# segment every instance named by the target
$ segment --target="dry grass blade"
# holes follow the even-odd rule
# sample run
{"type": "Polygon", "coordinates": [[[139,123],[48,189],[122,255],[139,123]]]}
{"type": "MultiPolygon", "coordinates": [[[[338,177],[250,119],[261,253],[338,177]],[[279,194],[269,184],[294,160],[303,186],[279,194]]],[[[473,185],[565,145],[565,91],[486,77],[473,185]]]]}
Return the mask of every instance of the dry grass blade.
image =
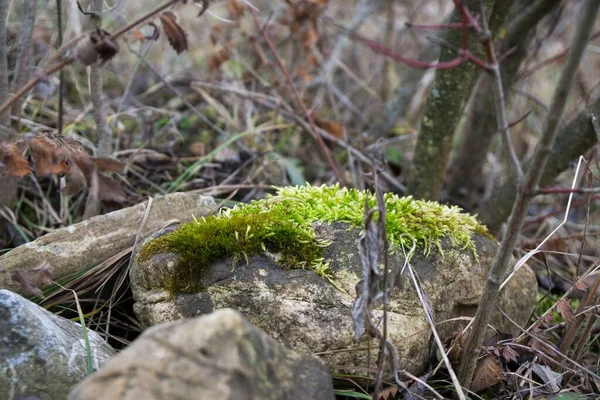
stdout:
{"type": "Polygon", "coordinates": [[[177,16],[174,12],[170,11],[164,11],[159,17],[164,31],[170,44],[177,53],[178,54],[188,50],[187,34],[182,27],[178,24],[177,20],[177,16]]]}

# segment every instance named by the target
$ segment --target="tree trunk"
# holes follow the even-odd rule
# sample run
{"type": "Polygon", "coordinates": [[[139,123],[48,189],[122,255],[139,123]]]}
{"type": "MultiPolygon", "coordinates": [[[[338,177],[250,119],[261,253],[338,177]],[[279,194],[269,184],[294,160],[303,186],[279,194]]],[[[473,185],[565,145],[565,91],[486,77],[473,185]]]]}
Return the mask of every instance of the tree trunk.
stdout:
{"type": "MultiPolygon", "coordinates": [[[[422,118],[420,130],[407,187],[407,192],[415,197],[430,200],[438,200],[440,196],[448,159],[452,146],[454,133],[459,123],[465,106],[477,79],[478,69],[471,63],[463,63],[463,65],[453,69],[437,71],[427,103],[425,114],[422,118]]],[[[458,29],[448,30],[445,40],[454,46],[460,48],[462,40],[462,30],[458,29]]],[[[483,54],[477,38],[469,37],[469,50],[475,55],[479,57],[483,54]]],[[[449,61],[457,56],[454,51],[443,47],[440,57],[440,62],[449,61]]],[[[468,0],[464,2],[473,14],[480,14],[479,5],[479,0],[468,0]]],[[[490,18],[490,29],[495,30],[498,21],[502,21],[504,16],[494,15],[490,18]]],[[[461,22],[460,13],[455,9],[450,22],[461,22]]],[[[484,3],[488,12],[492,7],[493,1],[489,0],[484,3]]],[[[499,13],[506,7],[497,7],[499,13]]],[[[509,0],[502,3],[513,3],[509,0]]]]}

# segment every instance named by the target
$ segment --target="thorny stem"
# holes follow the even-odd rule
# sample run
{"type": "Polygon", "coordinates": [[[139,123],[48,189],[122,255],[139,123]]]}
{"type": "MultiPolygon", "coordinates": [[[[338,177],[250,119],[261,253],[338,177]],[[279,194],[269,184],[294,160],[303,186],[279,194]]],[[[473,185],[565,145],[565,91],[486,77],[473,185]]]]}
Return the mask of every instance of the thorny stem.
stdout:
{"type": "Polygon", "coordinates": [[[492,263],[484,291],[474,318],[472,330],[468,335],[460,363],[459,378],[462,385],[466,387],[470,387],[486,332],[486,328],[498,299],[500,285],[506,275],[511,255],[517,241],[535,191],[539,183],[554,141],[578,67],[586,47],[587,41],[592,31],[600,5],[600,0],[587,0],[581,10],[577,28],[572,41],[572,45],[567,62],[562,72],[554,94],[550,110],[544,122],[544,129],[536,148],[531,164],[519,189],[508,223],[507,229],[492,263]]]}
{"type": "Polygon", "coordinates": [[[311,114],[301,98],[286,67],[280,57],[273,43],[268,35],[264,26],[260,22],[256,10],[252,7],[248,7],[255,23],[259,29],[265,42],[271,51],[278,66],[284,75],[292,92],[295,99],[302,109],[303,112],[310,125],[312,135],[319,145],[332,169],[333,173],[340,184],[344,185],[345,181],[338,167],[324,141],[322,137],[318,134],[316,125],[311,114]]]}
{"type": "MultiPolygon", "coordinates": [[[[0,115],[10,107],[15,102],[24,95],[46,76],[47,77],[55,73],[76,60],[74,56],[69,56],[33,78],[25,85],[14,94],[12,98],[0,105],[0,115]]],[[[169,1],[149,12],[132,22],[119,29],[116,33],[107,38],[107,40],[115,40],[130,30],[169,7],[180,1],[181,0],[169,0],[169,1]]],[[[97,48],[103,44],[102,41],[96,44],[97,48]]]]}

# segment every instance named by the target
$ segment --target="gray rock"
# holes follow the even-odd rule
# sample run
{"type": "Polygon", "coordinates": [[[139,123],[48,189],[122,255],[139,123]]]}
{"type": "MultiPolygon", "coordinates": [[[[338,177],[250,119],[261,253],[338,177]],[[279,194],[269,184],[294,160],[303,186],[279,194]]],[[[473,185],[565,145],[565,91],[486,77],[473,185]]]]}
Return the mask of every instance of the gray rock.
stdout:
{"type": "Polygon", "coordinates": [[[126,349],[113,359],[102,369],[81,382],[70,394],[69,400],[180,400],[197,399],[250,400],[258,399],[293,400],[334,399],[331,377],[322,362],[314,357],[301,355],[284,347],[265,335],[234,310],[226,309],[202,317],[154,327],[146,331],[126,349]]]}
{"type": "MultiPolygon", "coordinates": [[[[131,271],[132,286],[135,303],[134,309],[141,322],[147,326],[205,314],[221,308],[232,308],[238,310],[256,326],[281,343],[300,352],[319,355],[331,369],[352,370],[352,367],[364,367],[372,365],[375,349],[372,345],[369,353],[366,342],[355,344],[353,340],[352,306],[355,296],[355,286],[361,277],[361,266],[357,248],[359,231],[341,223],[315,225],[317,237],[334,242],[325,251],[325,258],[330,262],[334,285],[311,270],[284,270],[274,261],[274,255],[251,256],[247,265],[243,261],[233,265],[231,258],[215,263],[204,272],[201,286],[206,289],[197,293],[183,293],[172,296],[164,289],[166,281],[178,265],[179,255],[171,253],[158,254],[147,261],[141,262],[136,259],[131,271]]],[[[485,284],[490,263],[498,244],[486,236],[475,234],[474,239],[477,249],[478,259],[470,251],[453,248],[447,242],[443,243],[443,255],[435,251],[427,257],[418,254],[410,261],[419,276],[435,316],[440,336],[448,336],[468,321],[443,322],[449,319],[474,315],[485,284]]],[[[405,277],[401,288],[395,290],[389,301],[388,314],[388,335],[398,349],[401,368],[419,375],[427,365],[431,332],[426,322],[421,304],[409,280],[405,277]]],[[[524,327],[532,309],[537,287],[535,276],[527,266],[520,270],[503,291],[500,304],[501,309],[515,322],[524,327]]],[[[498,312],[492,318],[492,324],[501,331],[515,333],[519,330],[498,312]]],[[[141,245],[176,228],[172,227],[146,238],[141,245]]],[[[403,262],[397,257],[390,257],[393,268],[401,268],[403,262]]]]}
{"type": "MultiPolygon", "coordinates": [[[[41,307],[18,295],[7,290],[0,290],[0,398],[4,400],[12,400],[25,396],[34,396],[42,400],[56,400],[65,399],[72,387],[87,376],[87,360],[81,325],[50,313],[41,307]]],[[[88,336],[91,349],[93,366],[95,370],[107,362],[116,352],[95,332],[88,330],[88,336]]]]}

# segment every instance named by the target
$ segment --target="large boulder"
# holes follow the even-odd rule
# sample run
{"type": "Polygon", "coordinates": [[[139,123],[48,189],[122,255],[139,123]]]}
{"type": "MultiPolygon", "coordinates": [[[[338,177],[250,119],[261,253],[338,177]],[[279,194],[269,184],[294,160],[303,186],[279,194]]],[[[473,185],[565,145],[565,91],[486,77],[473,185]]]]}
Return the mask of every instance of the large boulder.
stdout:
{"type": "MultiPolygon", "coordinates": [[[[218,218],[229,218],[238,231],[232,234],[242,249],[251,249],[243,237],[261,236],[261,229],[253,226],[247,228],[237,219],[242,211],[235,209],[229,214],[198,222],[198,226],[210,225],[209,234],[204,236],[193,226],[171,227],[154,233],[141,242],[130,274],[135,303],[134,310],[142,323],[147,326],[205,314],[221,308],[235,308],[267,334],[292,349],[319,355],[331,369],[369,366],[369,357],[374,352],[364,343],[354,344],[352,310],[356,285],[363,275],[357,245],[361,229],[355,221],[363,214],[362,199],[355,191],[331,201],[318,192],[315,204],[311,205],[312,198],[305,198],[302,189],[297,189],[288,197],[277,196],[266,200],[283,207],[285,215],[276,215],[276,232],[287,231],[277,224],[288,215],[299,225],[294,202],[298,201],[303,213],[311,214],[323,204],[329,204],[335,216],[345,222],[336,222],[329,210],[321,214],[323,221],[310,220],[310,229],[314,242],[321,246],[323,259],[312,264],[302,261],[300,268],[280,262],[287,259],[299,260],[285,251],[296,242],[272,250],[269,245],[263,246],[265,251],[254,253],[243,250],[203,265],[204,253],[228,245],[222,239],[228,230],[214,229],[218,218]],[[355,215],[346,213],[348,196],[354,199],[355,215]],[[183,282],[175,279],[184,276],[183,282]]],[[[442,337],[447,336],[468,320],[445,322],[450,319],[474,315],[485,284],[490,264],[498,244],[467,217],[443,206],[406,199],[388,198],[389,242],[402,244],[394,235],[399,227],[414,237],[432,235],[439,229],[446,234],[427,242],[419,242],[419,252],[409,260],[419,276],[442,337]],[[409,211],[399,215],[399,209],[409,211]]],[[[388,305],[388,336],[398,349],[401,368],[416,375],[427,366],[431,331],[424,317],[423,308],[409,279],[405,278],[401,286],[394,290],[388,305]]],[[[499,306],[516,324],[525,325],[532,309],[537,287],[535,277],[529,268],[523,267],[503,290],[499,306]]],[[[496,311],[491,322],[499,331],[515,333],[519,328],[496,311]]],[[[392,270],[400,270],[405,263],[398,249],[390,259],[392,270]]],[[[244,212],[270,213],[270,207],[261,203],[249,206],[244,212]]],[[[298,252],[311,254],[312,248],[300,248],[298,252]]],[[[265,237],[269,244],[273,244],[270,230],[265,237]]],[[[307,243],[307,238],[299,238],[298,242],[307,243]]]]}
{"type": "Polygon", "coordinates": [[[234,310],[226,309],[202,317],[153,327],[145,332],[107,365],[74,388],[68,400],[139,400],[203,399],[248,400],[260,399],[291,400],[334,399],[332,380],[326,368],[320,360],[314,357],[302,355],[286,348],[265,335],[234,310]]]}
{"type": "MultiPolygon", "coordinates": [[[[7,290],[0,290],[0,398],[4,400],[13,400],[30,396],[43,400],[65,399],[72,387],[88,375],[86,346],[83,337],[81,325],[50,313],[41,307],[18,295],[7,290]]],[[[87,334],[91,351],[92,366],[96,371],[116,353],[96,332],[88,330],[87,334]]]]}

